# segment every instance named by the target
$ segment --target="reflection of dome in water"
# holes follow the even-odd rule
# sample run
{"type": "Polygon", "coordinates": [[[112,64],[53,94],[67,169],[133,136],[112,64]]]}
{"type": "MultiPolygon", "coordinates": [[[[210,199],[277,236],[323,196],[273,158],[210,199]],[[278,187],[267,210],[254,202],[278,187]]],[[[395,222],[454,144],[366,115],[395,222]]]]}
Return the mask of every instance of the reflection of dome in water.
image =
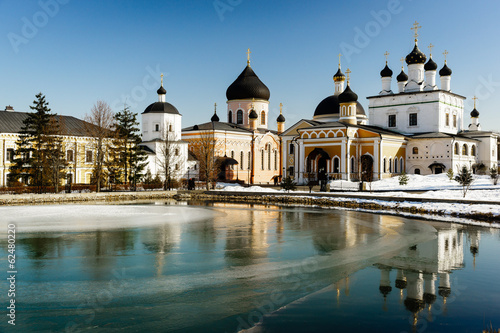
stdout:
{"type": "Polygon", "coordinates": [[[478,254],[478,247],[474,246],[470,246],[470,252],[474,255],[478,254]]]}
{"type": "Polygon", "coordinates": [[[412,298],[406,298],[404,302],[405,306],[407,310],[413,313],[417,313],[423,309],[425,305],[424,301],[412,298]]]}
{"type": "Polygon", "coordinates": [[[405,280],[399,280],[399,279],[395,281],[395,284],[396,288],[401,289],[405,289],[407,285],[407,281],[405,280]]]}
{"type": "Polygon", "coordinates": [[[392,291],[392,287],[390,286],[380,286],[379,289],[380,293],[385,297],[392,291]]]}
{"type": "Polygon", "coordinates": [[[433,304],[435,301],[437,297],[435,294],[428,293],[424,293],[423,297],[425,302],[425,303],[429,304],[433,304]]]}
{"type": "Polygon", "coordinates": [[[446,287],[439,287],[439,292],[438,292],[440,296],[445,297],[449,297],[451,293],[451,289],[446,287]]]}

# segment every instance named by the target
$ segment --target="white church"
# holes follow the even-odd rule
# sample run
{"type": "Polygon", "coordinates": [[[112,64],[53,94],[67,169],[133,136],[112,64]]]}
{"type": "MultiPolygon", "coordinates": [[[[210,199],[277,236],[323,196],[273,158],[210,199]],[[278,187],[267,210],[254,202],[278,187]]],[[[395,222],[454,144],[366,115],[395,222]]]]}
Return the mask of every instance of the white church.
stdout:
{"type": "MultiPolygon", "coordinates": [[[[450,168],[456,173],[464,166],[473,169],[482,164],[488,169],[497,166],[498,158],[497,150],[499,134],[494,132],[482,131],[479,122],[479,113],[476,109],[474,100],[474,108],[469,114],[464,108],[465,97],[452,92],[451,85],[452,72],[445,61],[443,67],[437,72],[438,66],[432,59],[432,43],[429,47],[430,51],[428,62],[426,55],[418,49],[417,41],[417,35],[418,23],[414,25],[415,33],[415,45],[411,53],[406,56],[408,75],[404,72],[403,65],[400,74],[396,77],[398,92],[391,91],[392,71],[386,66],[381,72],[382,89],[378,95],[367,97],[369,101],[369,114],[370,124],[398,132],[406,136],[408,140],[406,151],[406,173],[413,173],[430,174],[443,172],[450,168]],[[439,73],[440,85],[435,80],[439,73]]],[[[448,53],[444,51],[445,59],[448,53]]]]}

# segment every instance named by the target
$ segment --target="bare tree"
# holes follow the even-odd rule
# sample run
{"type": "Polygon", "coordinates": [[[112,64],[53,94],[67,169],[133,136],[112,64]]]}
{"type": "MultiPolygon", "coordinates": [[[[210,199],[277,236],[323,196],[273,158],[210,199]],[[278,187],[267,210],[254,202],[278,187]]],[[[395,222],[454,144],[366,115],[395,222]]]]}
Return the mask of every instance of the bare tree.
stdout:
{"type": "Polygon", "coordinates": [[[98,100],[91,109],[90,114],[86,114],[84,120],[88,123],[85,129],[88,136],[91,137],[95,158],[92,159],[94,166],[93,176],[96,184],[96,191],[100,192],[105,176],[105,171],[104,167],[106,159],[106,154],[108,154],[110,149],[111,139],[113,135],[114,123],[114,114],[110,107],[105,101],[98,100]]]}
{"type": "Polygon", "coordinates": [[[219,166],[218,162],[218,152],[221,148],[222,142],[219,142],[215,137],[213,130],[206,130],[200,132],[200,139],[195,146],[195,154],[199,161],[200,169],[199,173],[200,179],[206,182],[206,189],[209,190],[210,188],[210,183],[216,181],[218,173],[219,166]]]}
{"type": "Polygon", "coordinates": [[[172,180],[180,177],[182,170],[182,158],[180,141],[175,136],[175,132],[169,130],[173,127],[168,122],[161,132],[161,136],[158,148],[157,163],[160,171],[164,178],[164,190],[170,189],[172,180]]]}

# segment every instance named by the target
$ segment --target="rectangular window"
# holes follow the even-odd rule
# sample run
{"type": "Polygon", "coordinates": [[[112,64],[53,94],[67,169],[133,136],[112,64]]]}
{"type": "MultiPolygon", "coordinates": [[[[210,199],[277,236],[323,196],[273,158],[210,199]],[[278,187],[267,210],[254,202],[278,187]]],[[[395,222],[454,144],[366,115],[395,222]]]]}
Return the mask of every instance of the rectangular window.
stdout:
{"type": "Polygon", "coordinates": [[[447,126],[449,126],[449,122],[450,118],[449,119],[449,114],[446,114],[445,117],[445,126],[449,127],[447,126]]]}
{"type": "Polygon", "coordinates": [[[261,152],[261,169],[264,170],[264,161],[265,153],[263,149],[261,152]]]}
{"type": "Polygon", "coordinates": [[[453,115],[453,127],[455,127],[456,129],[457,125],[457,115],[453,115]]]}
{"type": "Polygon", "coordinates": [[[290,143],[289,148],[289,154],[294,154],[294,144],[292,143],[290,143]]]}
{"type": "Polygon", "coordinates": [[[92,151],[88,150],[86,152],[86,163],[92,163],[93,159],[93,155],[92,151]]]}
{"type": "Polygon", "coordinates": [[[417,126],[418,122],[417,124],[417,113],[410,113],[409,116],[409,126],[417,126]]]}
{"type": "Polygon", "coordinates": [[[389,115],[388,118],[388,127],[396,127],[396,115],[389,115]]]}
{"type": "Polygon", "coordinates": [[[251,167],[251,152],[248,152],[248,168],[250,171],[251,167]]]}
{"type": "Polygon", "coordinates": [[[73,162],[74,160],[73,150],[68,150],[67,153],[67,158],[66,156],[67,162],[73,162]]]}

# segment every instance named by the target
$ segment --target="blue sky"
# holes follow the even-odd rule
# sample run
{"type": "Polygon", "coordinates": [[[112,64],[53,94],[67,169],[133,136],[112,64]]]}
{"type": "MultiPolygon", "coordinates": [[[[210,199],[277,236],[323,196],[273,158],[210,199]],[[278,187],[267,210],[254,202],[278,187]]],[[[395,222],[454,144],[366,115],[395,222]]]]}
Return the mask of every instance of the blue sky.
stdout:
{"type": "Polygon", "coordinates": [[[215,102],[224,121],[226,112],[226,89],[246,66],[246,48],[251,48],[252,67],[271,92],[271,118],[279,115],[279,102],[283,103],[288,127],[302,118],[311,118],[318,103],[334,91],[332,76],[337,69],[339,51],[347,55],[342,58],[342,69],[351,68],[351,86],[367,110],[367,96],[376,95],[381,89],[379,72],[384,67],[384,52],[389,51],[389,66],[394,70],[392,89],[397,90],[395,79],[401,68],[399,59],[407,55],[413,47],[412,23],[417,20],[420,24],[419,48],[428,55],[427,45],[434,44],[433,58],[441,68],[444,61],[443,50],[448,50],[448,65],[453,71],[451,86],[453,92],[467,97],[466,114],[472,110],[471,97],[478,95],[478,108],[483,129],[500,131],[500,66],[498,62],[500,29],[496,23],[500,5],[499,1],[430,1],[424,0],[354,1],[234,0],[93,1],[61,0],[22,1],[0,0],[1,30],[0,108],[11,104],[17,111],[28,111],[36,93],[45,93],[53,112],[83,118],[97,100],[107,101],[116,112],[127,102],[134,112],[140,113],[151,103],[157,100],[156,90],[159,86],[160,73],[164,72],[167,101],[176,106],[183,116],[183,127],[210,120],[215,102]],[[360,31],[368,37],[363,40],[360,31]]]}

